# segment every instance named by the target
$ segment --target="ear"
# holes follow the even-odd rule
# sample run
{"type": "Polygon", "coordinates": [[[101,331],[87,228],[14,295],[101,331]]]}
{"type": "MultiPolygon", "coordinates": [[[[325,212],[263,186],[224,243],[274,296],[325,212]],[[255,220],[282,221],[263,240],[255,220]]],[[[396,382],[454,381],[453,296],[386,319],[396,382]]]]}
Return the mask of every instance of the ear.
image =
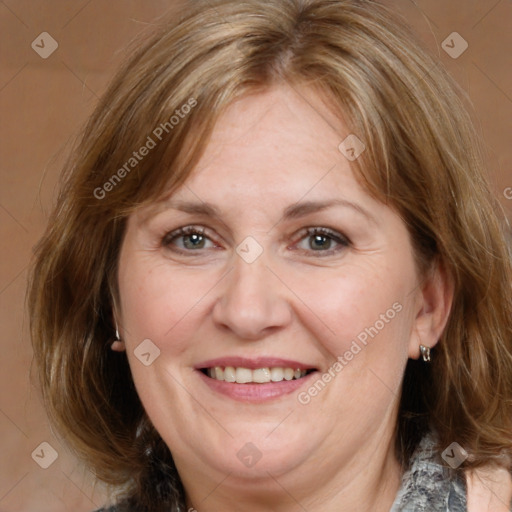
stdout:
{"type": "Polygon", "coordinates": [[[424,279],[420,284],[420,290],[417,296],[416,313],[409,346],[409,357],[417,360],[420,356],[420,344],[432,348],[437,344],[447,323],[452,306],[454,291],[454,286],[453,279],[448,274],[444,266],[441,262],[436,262],[426,274],[424,279]]]}

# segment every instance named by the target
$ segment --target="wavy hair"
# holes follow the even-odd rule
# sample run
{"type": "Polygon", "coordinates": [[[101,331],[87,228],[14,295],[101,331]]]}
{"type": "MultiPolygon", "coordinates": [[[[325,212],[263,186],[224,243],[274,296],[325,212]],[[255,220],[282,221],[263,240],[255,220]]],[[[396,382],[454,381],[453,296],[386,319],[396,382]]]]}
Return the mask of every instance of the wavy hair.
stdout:
{"type": "Polygon", "coordinates": [[[396,453],[405,467],[420,437],[429,429],[437,431],[440,451],[455,440],[471,455],[458,470],[509,462],[512,451],[512,268],[497,203],[489,189],[478,138],[461,94],[452,79],[385,7],[372,0],[211,0],[188,2],[173,21],[159,23],[118,72],[86,125],[66,166],[63,185],[47,229],[37,247],[28,293],[34,355],[49,416],[67,441],[101,479],[122,489],[126,502],[142,511],[176,510],[185,505],[181,483],[169,451],[146,414],[135,389],[126,356],[108,349],[114,335],[113,316],[117,295],[117,264],[127,218],[132,212],[184,183],[200,157],[218,118],[235,99],[281,83],[314,89],[366,146],[366,150],[353,164],[355,175],[369,193],[396,210],[408,227],[420,273],[442,264],[454,284],[454,300],[450,316],[429,368],[410,359],[406,368],[396,432],[396,453]],[[151,143],[155,143],[142,159],[133,154],[151,143]]]}

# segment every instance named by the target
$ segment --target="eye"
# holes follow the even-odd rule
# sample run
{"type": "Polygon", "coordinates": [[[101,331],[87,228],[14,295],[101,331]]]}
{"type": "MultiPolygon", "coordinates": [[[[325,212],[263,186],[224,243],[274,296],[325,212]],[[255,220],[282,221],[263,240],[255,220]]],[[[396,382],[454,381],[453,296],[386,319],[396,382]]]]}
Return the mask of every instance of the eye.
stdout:
{"type": "Polygon", "coordinates": [[[197,251],[203,249],[215,248],[217,246],[209,237],[204,234],[204,227],[187,226],[173,231],[165,235],[162,241],[162,245],[171,249],[175,248],[182,252],[186,252],[197,251]]]}
{"type": "Polygon", "coordinates": [[[300,250],[311,251],[319,253],[325,253],[322,255],[329,255],[344,249],[350,245],[350,241],[343,235],[327,228],[317,227],[312,228],[308,228],[305,233],[296,245],[300,250]]]}

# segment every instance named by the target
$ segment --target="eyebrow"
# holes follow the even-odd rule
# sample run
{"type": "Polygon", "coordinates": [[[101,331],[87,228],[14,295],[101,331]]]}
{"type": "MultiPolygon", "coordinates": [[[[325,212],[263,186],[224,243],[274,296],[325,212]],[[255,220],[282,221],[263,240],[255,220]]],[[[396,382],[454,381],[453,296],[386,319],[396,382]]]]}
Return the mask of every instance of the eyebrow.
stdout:
{"type": "MultiPolygon", "coordinates": [[[[310,214],[325,210],[335,206],[339,206],[352,209],[363,216],[372,223],[377,224],[376,218],[362,206],[349,200],[339,198],[326,201],[306,201],[293,204],[286,208],[283,213],[282,220],[290,220],[302,218],[310,214]]],[[[192,214],[203,215],[215,218],[221,218],[221,213],[220,209],[210,203],[178,200],[172,200],[167,203],[167,208],[177,210],[192,214]]]]}
{"type": "Polygon", "coordinates": [[[327,201],[312,201],[300,202],[292,205],[285,209],[283,216],[284,220],[301,218],[309,214],[325,210],[334,206],[339,206],[352,209],[359,213],[373,223],[376,223],[376,218],[360,205],[348,200],[339,198],[327,201]]]}

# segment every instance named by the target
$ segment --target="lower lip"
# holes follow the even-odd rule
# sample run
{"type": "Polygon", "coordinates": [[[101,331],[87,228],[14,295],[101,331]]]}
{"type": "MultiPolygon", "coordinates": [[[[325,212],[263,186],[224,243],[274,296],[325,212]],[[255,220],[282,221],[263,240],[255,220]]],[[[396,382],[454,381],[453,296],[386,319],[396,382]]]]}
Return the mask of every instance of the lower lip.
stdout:
{"type": "Polygon", "coordinates": [[[214,379],[209,377],[197,369],[200,378],[215,392],[220,393],[235,400],[246,402],[260,403],[270,401],[292,393],[309,381],[311,377],[318,372],[314,371],[302,378],[288,381],[272,382],[260,384],[245,384],[231,383],[214,379]]]}

